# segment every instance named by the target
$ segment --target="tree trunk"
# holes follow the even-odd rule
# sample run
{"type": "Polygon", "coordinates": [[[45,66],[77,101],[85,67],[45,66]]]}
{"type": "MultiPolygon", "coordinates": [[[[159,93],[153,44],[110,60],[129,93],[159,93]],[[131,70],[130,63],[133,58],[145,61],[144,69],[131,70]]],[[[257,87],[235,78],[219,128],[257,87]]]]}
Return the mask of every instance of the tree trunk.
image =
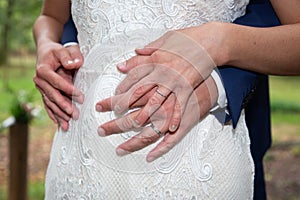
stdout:
{"type": "Polygon", "coordinates": [[[1,51],[0,58],[0,66],[2,66],[6,64],[7,62],[7,58],[9,51],[10,47],[9,46],[9,38],[10,30],[12,25],[11,22],[11,18],[13,13],[13,9],[15,4],[15,0],[7,0],[7,6],[5,14],[1,38],[2,40],[0,48],[0,53],[1,51]]]}
{"type": "Polygon", "coordinates": [[[16,122],[15,124],[10,127],[9,140],[9,151],[10,161],[9,168],[10,166],[9,187],[9,200],[27,200],[27,167],[28,145],[28,123],[20,123],[16,122]]]}

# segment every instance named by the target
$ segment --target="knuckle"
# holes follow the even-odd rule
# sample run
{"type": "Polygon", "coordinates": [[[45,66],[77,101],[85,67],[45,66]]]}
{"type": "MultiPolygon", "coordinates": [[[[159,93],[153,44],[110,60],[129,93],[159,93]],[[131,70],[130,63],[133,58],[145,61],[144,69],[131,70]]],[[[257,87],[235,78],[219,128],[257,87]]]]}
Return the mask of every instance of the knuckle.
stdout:
{"type": "Polygon", "coordinates": [[[132,127],[133,121],[131,118],[132,117],[125,117],[124,120],[121,121],[121,127],[119,127],[123,130],[128,130],[132,127]]]}
{"type": "Polygon", "coordinates": [[[160,96],[159,98],[157,95],[153,95],[149,100],[149,105],[152,106],[157,106],[161,104],[160,96]]]}
{"type": "Polygon", "coordinates": [[[130,72],[129,72],[127,77],[129,81],[136,81],[139,77],[139,72],[138,68],[133,68],[135,69],[130,70],[130,72]]]}
{"type": "Polygon", "coordinates": [[[176,141],[163,140],[162,142],[164,147],[165,147],[166,150],[169,150],[173,148],[177,143],[176,141]]]}
{"type": "Polygon", "coordinates": [[[140,142],[145,146],[149,145],[155,142],[155,141],[154,137],[148,136],[140,138],[140,142]]]}
{"type": "Polygon", "coordinates": [[[53,82],[52,83],[55,88],[60,88],[61,86],[61,82],[58,80],[53,80],[53,82]]]}
{"type": "Polygon", "coordinates": [[[159,52],[155,51],[157,52],[155,52],[150,56],[152,64],[153,63],[159,63],[160,59],[161,61],[161,56],[159,52]]]}
{"type": "Polygon", "coordinates": [[[176,103],[174,107],[174,112],[176,112],[178,114],[182,113],[181,112],[181,105],[178,103],[176,103]]]}
{"type": "Polygon", "coordinates": [[[47,96],[48,100],[53,102],[55,99],[55,97],[53,93],[48,93],[47,96]]]}
{"type": "Polygon", "coordinates": [[[173,117],[172,119],[172,123],[175,124],[179,124],[180,122],[180,118],[178,117],[173,117]]]}
{"type": "Polygon", "coordinates": [[[36,72],[35,76],[38,77],[42,75],[44,69],[43,68],[45,67],[41,66],[36,68],[36,72]]]}
{"type": "Polygon", "coordinates": [[[144,94],[145,90],[144,87],[146,86],[141,86],[139,87],[135,90],[133,94],[135,97],[139,97],[140,95],[144,94]]]}

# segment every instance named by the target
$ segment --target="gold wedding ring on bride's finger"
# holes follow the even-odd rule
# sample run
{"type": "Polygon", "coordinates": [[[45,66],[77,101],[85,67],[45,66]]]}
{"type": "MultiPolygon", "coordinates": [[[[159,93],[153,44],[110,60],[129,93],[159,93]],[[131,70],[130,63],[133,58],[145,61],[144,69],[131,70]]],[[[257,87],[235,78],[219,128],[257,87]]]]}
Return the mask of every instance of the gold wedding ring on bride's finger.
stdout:
{"type": "Polygon", "coordinates": [[[168,96],[168,94],[165,94],[158,89],[160,88],[157,88],[156,91],[156,93],[165,98],[169,97],[168,96]]]}
{"type": "Polygon", "coordinates": [[[151,123],[150,126],[158,135],[159,137],[162,136],[162,132],[156,127],[155,127],[153,123],[151,123]]]}

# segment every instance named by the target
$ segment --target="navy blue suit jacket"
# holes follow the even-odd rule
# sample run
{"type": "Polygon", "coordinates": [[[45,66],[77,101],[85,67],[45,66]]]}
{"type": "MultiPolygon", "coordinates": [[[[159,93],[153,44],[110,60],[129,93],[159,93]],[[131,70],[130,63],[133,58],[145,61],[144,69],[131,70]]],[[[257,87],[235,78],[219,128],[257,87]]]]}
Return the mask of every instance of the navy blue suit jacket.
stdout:
{"type": "MultiPolygon", "coordinates": [[[[255,165],[255,172],[254,199],[261,200],[266,199],[265,186],[264,180],[262,159],[266,151],[270,146],[271,142],[270,127],[269,91],[268,90],[268,80],[267,76],[248,71],[235,68],[228,66],[223,66],[218,69],[222,78],[226,93],[228,102],[228,107],[231,119],[234,126],[236,125],[241,111],[244,107],[246,116],[246,122],[249,130],[251,142],[251,151],[255,165]]],[[[247,7],[246,15],[238,19],[233,23],[244,25],[259,27],[269,27],[279,25],[279,21],[269,1],[270,0],[252,0],[247,7]]],[[[77,32],[74,24],[72,20],[69,20],[65,27],[65,28],[62,38],[62,43],[72,42],[77,41],[77,32]]]]}
{"type": "MultiPolygon", "coordinates": [[[[266,199],[263,165],[263,156],[271,144],[270,112],[268,77],[263,75],[227,66],[219,70],[223,81],[228,101],[228,106],[231,118],[234,125],[237,123],[241,109],[245,108],[246,119],[247,127],[248,127],[251,141],[251,152],[255,165],[255,172],[254,199],[261,200],[266,199]]],[[[246,15],[236,20],[234,23],[244,25],[258,27],[270,27],[280,25],[279,21],[269,1],[269,0],[251,1],[247,8],[246,15]]]]}

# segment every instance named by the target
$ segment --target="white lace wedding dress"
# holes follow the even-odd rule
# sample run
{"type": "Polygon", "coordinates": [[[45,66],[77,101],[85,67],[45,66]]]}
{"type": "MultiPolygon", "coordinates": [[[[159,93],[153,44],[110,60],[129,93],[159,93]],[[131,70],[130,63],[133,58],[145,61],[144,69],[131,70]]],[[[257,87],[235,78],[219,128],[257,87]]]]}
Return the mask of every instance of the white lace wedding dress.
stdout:
{"type": "Polygon", "coordinates": [[[95,103],[104,98],[113,95],[116,86],[124,76],[117,71],[116,64],[134,55],[133,49],[144,45],[158,37],[168,30],[198,25],[213,20],[230,22],[244,13],[248,0],[100,0],[72,0],[72,14],[79,33],[78,38],[85,60],[84,64],[77,74],[75,84],[79,88],[85,93],[85,101],[83,105],[77,105],[80,110],[80,118],[76,121],[71,121],[69,131],[65,132],[59,130],[55,136],[46,177],[46,199],[97,199],[206,199],[244,200],[252,198],[253,188],[254,167],[250,151],[250,142],[243,113],[235,131],[230,125],[222,125],[214,115],[210,114],[203,120],[177,145],[166,155],[152,163],[147,163],[145,158],[147,153],[153,146],[123,157],[118,157],[115,152],[115,147],[136,133],[132,132],[106,137],[99,137],[97,133],[97,127],[101,124],[116,117],[113,113],[99,113],[95,111],[95,103]]]}

